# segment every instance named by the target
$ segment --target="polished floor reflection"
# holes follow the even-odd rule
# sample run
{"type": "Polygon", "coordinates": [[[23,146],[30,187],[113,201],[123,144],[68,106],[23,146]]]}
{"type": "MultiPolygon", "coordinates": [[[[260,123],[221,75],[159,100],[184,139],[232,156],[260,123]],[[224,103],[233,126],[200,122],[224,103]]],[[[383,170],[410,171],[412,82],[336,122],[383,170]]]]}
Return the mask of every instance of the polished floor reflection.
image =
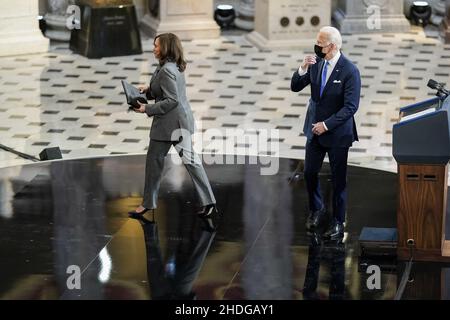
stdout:
{"type": "MultiPolygon", "coordinates": [[[[342,242],[327,242],[318,234],[306,233],[305,226],[307,209],[305,185],[301,178],[288,182],[298,164],[297,160],[269,158],[263,159],[231,157],[235,164],[213,164],[205,166],[222,214],[210,220],[202,220],[196,217],[197,204],[191,180],[182,165],[168,157],[157,210],[142,217],[128,217],[127,212],[141,202],[145,156],[120,156],[105,158],[57,161],[0,169],[0,299],[251,299],[325,300],[330,299],[394,299],[404,266],[393,259],[370,262],[381,266],[380,288],[371,288],[368,284],[371,275],[362,267],[358,237],[363,227],[396,227],[396,174],[351,166],[349,173],[349,202],[346,235],[342,242]],[[261,176],[261,169],[268,164],[278,168],[277,175],[261,176]]],[[[450,299],[450,265],[418,263],[413,265],[412,275],[402,298],[450,299]]],[[[329,178],[326,167],[322,175],[325,197],[330,197],[329,178]]]]}

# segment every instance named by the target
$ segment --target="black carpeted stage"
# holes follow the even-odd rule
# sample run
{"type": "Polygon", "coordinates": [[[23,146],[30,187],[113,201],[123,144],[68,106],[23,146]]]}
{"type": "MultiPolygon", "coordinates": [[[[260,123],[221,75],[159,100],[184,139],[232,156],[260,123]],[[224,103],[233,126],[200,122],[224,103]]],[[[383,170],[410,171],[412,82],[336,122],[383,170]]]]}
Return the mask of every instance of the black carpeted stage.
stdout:
{"type": "MultiPolygon", "coordinates": [[[[396,227],[397,178],[395,174],[356,167],[349,167],[349,205],[344,243],[330,243],[306,232],[305,221],[307,212],[306,191],[302,179],[293,183],[287,182],[298,165],[298,160],[279,159],[279,174],[262,177],[259,164],[250,164],[250,159],[239,158],[247,164],[205,166],[214,190],[222,216],[214,217],[215,230],[195,216],[196,198],[187,171],[168,156],[155,218],[148,212],[143,219],[132,219],[126,214],[140,203],[144,182],[145,156],[119,156],[103,158],[44,162],[23,166],[0,169],[0,299],[244,299],[291,300],[314,299],[394,299],[404,266],[391,258],[382,262],[381,287],[370,290],[367,285],[368,274],[359,268],[359,235],[363,227],[396,227]],[[77,269],[81,274],[81,289],[77,289],[77,269]]],[[[450,265],[431,263],[415,263],[402,299],[450,299],[450,265]]],[[[328,196],[331,190],[325,165],[322,176],[322,188],[328,196]]]]}

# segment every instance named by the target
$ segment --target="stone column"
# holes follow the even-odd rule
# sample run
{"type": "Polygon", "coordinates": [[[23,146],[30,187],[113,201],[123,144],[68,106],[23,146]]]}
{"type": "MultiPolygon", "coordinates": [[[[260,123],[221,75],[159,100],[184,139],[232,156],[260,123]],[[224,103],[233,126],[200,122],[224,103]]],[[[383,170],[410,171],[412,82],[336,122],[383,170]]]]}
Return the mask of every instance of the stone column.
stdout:
{"type": "Polygon", "coordinates": [[[345,34],[366,33],[404,32],[410,31],[410,22],[405,18],[403,6],[404,6],[403,0],[390,1],[388,0],[339,0],[339,8],[334,12],[333,16],[341,33],[345,34]]]}
{"type": "Polygon", "coordinates": [[[255,9],[255,0],[240,0],[238,4],[236,9],[237,17],[235,20],[235,25],[239,28],[245,30],[249,30],[249,31],[254,29],[255,9]]]}
{"type": "Polygon", "coordinates": [[[38,17],[38,2],[35,0],[22,0],[13,2],[5,1],[0,1],[0,56],[23,54],[44,52],[48,51],[49,41],[42,34],[39,28],[38,17]]]}
{"type": "Polygon", "coordinates": [[[441,25],[441,33],[445,43],[450,43],[450,0],[446,0],[446,12],[445,16],[441,25]]]}
{"type": "Polygon", "coordinates": [[[320,28],[330,24],[331,18],[331,0],[304,0],[300,1],[296,0],[259,0],[255,2],[255,30],[246,36],[249,41],[261,49],[274,49],[284,47],[288,47],[293,48],[297,47],[304,48],[312,48],[320,28]]]}
{"type": "Polygon", "coordinates": [[[73,0],[48,0],[47,3],[48,12],[45,14],[44,19],[46,22],[46,29],[45,36],[52,40],[63,41],[67,42],[70,40],[71,32],[66,26],[67,16],[68,18],[67,10],[68,6],[73,4],[76,2],[73,0]]]}
{"type": "Polygon", "coordinates": [[[152,37],[161,33],[172,32],[184,40],[193,39],[199,39],[218,38],[221,30],[213,18],[213,0],[149,0],[148,5],[149,13],[144,16],[141,24],[141,28],[152,37]]]}

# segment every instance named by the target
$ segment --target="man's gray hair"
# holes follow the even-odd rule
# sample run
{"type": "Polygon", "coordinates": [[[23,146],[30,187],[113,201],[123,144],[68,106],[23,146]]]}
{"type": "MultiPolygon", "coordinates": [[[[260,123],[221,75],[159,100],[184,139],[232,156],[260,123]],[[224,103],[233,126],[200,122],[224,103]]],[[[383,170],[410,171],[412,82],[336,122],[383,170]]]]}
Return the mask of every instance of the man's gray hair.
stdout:
{"type": "Polygon", "coordinates": [[[337,48],[337,50],[340,50],[342,47],[342,37],[338,29],[335,28],[330,26],[325,26],[320,29],[320,32],[328,35],[328,38],[329,42],[335,44],[337,48]]]}

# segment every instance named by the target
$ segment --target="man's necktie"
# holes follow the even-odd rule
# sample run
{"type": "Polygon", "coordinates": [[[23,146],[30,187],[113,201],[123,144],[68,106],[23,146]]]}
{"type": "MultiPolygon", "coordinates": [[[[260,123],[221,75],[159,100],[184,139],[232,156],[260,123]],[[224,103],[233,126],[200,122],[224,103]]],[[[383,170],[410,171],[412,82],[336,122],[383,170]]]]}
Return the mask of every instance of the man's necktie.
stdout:
{"type": "Polygon", "coordinates": [[[330,62],[326,61],[323,68],[322,73],[321,81],[320,96],[322,96],[322,94],[326,85],[326,81],[327,71],[329,63],[330,62]]]}

